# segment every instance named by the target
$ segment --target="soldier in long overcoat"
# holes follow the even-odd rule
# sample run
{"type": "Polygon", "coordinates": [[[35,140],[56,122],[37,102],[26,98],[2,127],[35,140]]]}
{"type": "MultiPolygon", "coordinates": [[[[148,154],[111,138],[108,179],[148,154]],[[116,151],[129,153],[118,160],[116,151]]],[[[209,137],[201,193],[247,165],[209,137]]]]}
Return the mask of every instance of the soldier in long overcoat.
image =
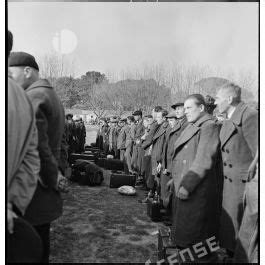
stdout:
{"type": "MultiPolygon", "coordinates": [[[[152,175],[157,177],[153,178],[158,182],[158,178],[159,178],[161,173],[162,159],[162,154],[163,147],[165,143],[165,135],[166,131],[169,126],[168,121],[167,123],[166,117],[168,113],[166,110],[161,110],[161,111],[157,113],[157,121],[159,125],[159,127],[153,137],[152,144],[151,160],[152,168],[152,175]]],[[[153,188],[153,192],[156,187],[158,183],[156,183],[153,188]]]]}
{"type": "Polygon", "coordinates": [[[117,147],[119,151],[119,158],[122,162],[125,158],[125,150],[126,150],[125,146],[126,138],[126,134],[128,130],[128,125],[126,123],[127,120],[126,119],[122,119],[120,122],[120,128],[117,140],[117,147]]]}
{"type": "Polygon", "coordinates": [[[162,171],[161,178],[161,198],[163,202],[164,207],[168,207],[170,200],[171,191],[170,193],[171,188],[167,185],[169,180],[172,179],[171,171],[172,163],[172,159],[174,147],[174,145],[181,133],[187,126],[188,125],[187,120],[185,116],[177,120],[177,117],[175,111],[173,111],[167,115],[167,118],[170,124],[173,119],[172,123],[175,124],[173,128],[169,126],[166,132],[165,137],[165,143],[163,147],[162,167],[161,170],[162,171]]]}
{"type": "Polygon", "coordinates": [[[136,124],[135,131],[133,148],[132,161],[133,167],[137,172],[137,173],[141,175],[142,167],[143,166],[142,164],[144,153],[144,151],[141,145],[141,138],[144,134],[145,132],[145,128],[143,124],[142,115],[142,111],[138,110],[133,113],[134,118],[135,116],[136,124]]]}
{"type": "Polygon", "coordinates": [[[203,96],[197,94],[188,96],[184,104],[186,116],[189,124],[179,137],[174,146],[174,151],[172,165],[172,176],[174,184],[174,192],[177,199],[175,213],[171,233],[171,239],[180,249],[189,247],[204,241],[215,236],[217,244],[218,224],[218,211],[220,203],[218,193],[219,192],[218,185],[219,172],[216,171],[216,164],[220,161],[217,159],[220,145],[219,136],[219,128],[211,116],[205,112],[205,102],[203,96]]]}
{"type": "Polygon", "coordinates": [[[125,153],[125,157],[129,172],[132,173],[134,173],[132,166],[132,155],[135,131],[135,127],[136,127],[134,118],[133,116],[129,116],[127,119],[127,122],[129,127],[126,135],[125,146],[126,150],[125,153]]]}
{"type": "Polygon", "coordinates": [[[223,248],[227,249],[229,254],[232,256],[235,249],[236,241],[243,215],[243,196],[246,184],[248,181],[248,169],[255,156],[258,145],[258,113],[256,110],[252,109],[242,102],[240,97],[241,93],[241,88],[232,83],[228,83],[217,92],[216,101],[217,106],[220,113],[226,113],[228,118],[223,123],[220,133],[221,148],[223,164],[224,183],[223,184],[223,201],[222,205],[223,209],[221,219],[220,240],[220,244],[223,248]]]}

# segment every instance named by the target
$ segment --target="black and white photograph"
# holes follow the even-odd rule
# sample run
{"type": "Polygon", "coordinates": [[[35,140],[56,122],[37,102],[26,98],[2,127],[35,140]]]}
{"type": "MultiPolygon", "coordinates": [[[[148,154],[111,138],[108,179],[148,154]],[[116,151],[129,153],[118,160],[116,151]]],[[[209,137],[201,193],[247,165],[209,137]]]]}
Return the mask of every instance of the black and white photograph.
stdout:
{"type": "Polygon", "coordinates": [[[124,263],[163,264],[202,263],[260,263],[259,183],[260,59],[260,3],[256,1],[166,1],[162,0],[80,1],[46,1],[10,0],[6,2],[7,13],[5,34],[6,44],[6,203],[6,263],[124,263]]]}

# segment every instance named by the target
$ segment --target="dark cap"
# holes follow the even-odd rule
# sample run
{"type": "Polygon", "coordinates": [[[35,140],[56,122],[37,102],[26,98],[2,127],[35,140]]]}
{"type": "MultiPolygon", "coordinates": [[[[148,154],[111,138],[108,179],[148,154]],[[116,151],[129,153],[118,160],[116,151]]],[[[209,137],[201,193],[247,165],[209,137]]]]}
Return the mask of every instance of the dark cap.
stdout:
{"type": "Polygon", "coordinates": [[[137,115],[142,116],[142,111],[140,110],[136,110],[135,113],[134,111],[132,115],[135,116],[139,116],[137,115]]]}
{"type": "Polygon", "coordinates": [[[37,64],[35,59],[34,56],[31,55],[27,53],[23,52],[13,52],[10,54],[9,61],[9,65],[10,67],[23,66],[28,66],[33,68],[39,71],[39,69],[38,64],[37,64]]]}
{"type": "Polygon", "coordinates": [[[184,106],[184,103],[183,102],[179,102],[177,103],[172,105],[171,108],[175,109],[180,106],[184,106]]]}
{"type": "Polygon", "coordinates": [[[171,111],[166,117],[167,118],[173,118],[177,119],[176,112],[175,111],[171,111]]]}

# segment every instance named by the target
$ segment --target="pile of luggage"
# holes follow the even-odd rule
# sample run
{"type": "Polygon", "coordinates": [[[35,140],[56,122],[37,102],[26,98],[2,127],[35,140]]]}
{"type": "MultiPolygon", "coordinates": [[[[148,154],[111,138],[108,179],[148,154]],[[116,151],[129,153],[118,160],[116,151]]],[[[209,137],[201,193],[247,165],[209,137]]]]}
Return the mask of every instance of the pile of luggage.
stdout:
{"type": "Polygon", "coordinates": [[[85,152],[81,154],[73,153],[70,155],[69,159],[69,163],[72,170],[70,180],[76,182],[77,182],[81,185],[95,186],[99,185],[103,182],[104,178],[103,170],[96,164],[96,159],[97,161],[98,157],[103,156],[98,148],[94,147],[88,147],[86,146],[85,152]]]}
{"type": "Polygon", "coordinates": [[[126,165],[125,162],[118,159],[109,158],[106,153],[105,153],[97,147],[91,144],[91,146],[85,146],[85,152],[81,154],[72,153],[69,158],[69,163],[72,170],[70,180],[76,182],[77,182],[81,185],[85,185],[92,186],[101,185],[104,179],[103,169],[111,171],[110,182],[110,188],[118,188],[125,185],[134,187],[135,185],[137,176],[134,174],[130,174],[126,165]]]}

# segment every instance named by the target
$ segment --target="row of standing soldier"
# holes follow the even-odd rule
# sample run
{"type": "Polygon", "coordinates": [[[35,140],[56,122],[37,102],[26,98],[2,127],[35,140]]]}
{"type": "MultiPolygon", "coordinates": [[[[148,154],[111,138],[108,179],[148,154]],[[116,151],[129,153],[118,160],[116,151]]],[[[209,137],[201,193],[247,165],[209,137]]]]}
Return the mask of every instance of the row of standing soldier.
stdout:
{"type": "MultiPolygon", "coordinates": [[[[199,94],[190,95],[185,101],[172,105],[173,111],[169,113],[159,106],[154,108],[151,115],[142,116],[142,111],[135,111],[132,116],[118,122],[116,118],[110,121],[114,126],[118,144],[116,148],[121,160],[125,161],[130,172],[138,174],[138,186],[140,182],[148,192],[147,197],[153,197],[156,190],[160,193],[162,202],[172,215],[171,242],[180,249],[188,248],[195,244],[203,242],[213,236],[227,252],[227,256],[239,262],[257,261],[257,243],[253,238],[253,234],[257,240],[257,174],[253,174],[256,165],[252,163],[258,151],[258,112],[252,109],[241,101],[241,88],[232,83],[227,83],[219,89],[215,100],[209,96],[205,98],[199,94]],[[221,119],[212,115],[217,104],[219,112],[226,117],[221,119]],[[246,196],[252,199],[246,204],[246,196]]],[[[108,133],[112,131],[108,126],[106,120],[102,119],[97,142],[101,148],[108,152],[112,149],[108,147],[108,133]]],[[[147,202],[146,198],[140,202],[147,202]]],[[[208,255],[208,259],[213,257],[208,255]]]]}

